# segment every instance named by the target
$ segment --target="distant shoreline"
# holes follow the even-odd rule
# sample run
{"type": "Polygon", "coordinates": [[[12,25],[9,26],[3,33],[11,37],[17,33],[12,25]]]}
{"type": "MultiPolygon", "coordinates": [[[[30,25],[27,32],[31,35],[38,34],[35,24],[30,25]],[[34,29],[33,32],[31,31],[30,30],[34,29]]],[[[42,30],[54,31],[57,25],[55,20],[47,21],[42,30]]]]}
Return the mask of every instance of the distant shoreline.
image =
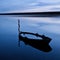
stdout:
{"type": "Polygon", "coordinates": [[[10,13],[0,13],[0,15],[13,15],[18,16],[16,15],[20,16],[18,15],[23,16],[29,17],[27,16],[36,17],[49,17],[60,16],[60,11],[56,11],[52,12],[25,12],[13,13],[14,12],[10,13]]]}

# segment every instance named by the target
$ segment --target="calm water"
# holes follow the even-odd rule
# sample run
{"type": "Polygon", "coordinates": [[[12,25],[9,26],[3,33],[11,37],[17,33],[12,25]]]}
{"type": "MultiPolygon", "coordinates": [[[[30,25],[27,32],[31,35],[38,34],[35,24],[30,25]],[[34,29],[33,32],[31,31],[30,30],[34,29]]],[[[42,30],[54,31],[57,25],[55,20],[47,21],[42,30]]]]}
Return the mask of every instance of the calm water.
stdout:
{"type": "Polygon", "coordinates": [[[58,17],[42,17],[44,18],[40,17],[38,18],[36,17],[5,17],[7,16],[3,17],[5,16],[0,16],[0,60],[60,60],[60,18],[58,17]],[[20,19],[21,31],[24,31],[38,33],[43,35],[43,34],[51,38],[52,38],[52,40],[49,44],[52,49],[50,52],[44,52],[32,47],[28,45],[25,45],[25,43],[21,41],[20,43],[20,47],[18,47],[18,19],[20,19]]]}

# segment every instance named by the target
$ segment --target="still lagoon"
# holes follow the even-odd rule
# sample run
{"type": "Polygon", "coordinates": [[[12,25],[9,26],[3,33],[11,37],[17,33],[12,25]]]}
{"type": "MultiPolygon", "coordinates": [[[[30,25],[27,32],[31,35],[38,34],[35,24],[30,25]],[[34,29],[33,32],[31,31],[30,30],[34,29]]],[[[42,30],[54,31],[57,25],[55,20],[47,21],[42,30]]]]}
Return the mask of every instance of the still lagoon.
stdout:
{"type": "MultiPolygon", "coordinates": [[[[60,60],[60,17],[19,17],[5,16],[0,16],[0,60],[60,60]],[[42,35],[44,35],[51,38],[52,39],[49,44],[52,49],[50,52],[44,52],[41,50],[37,50],[39,49],[34,48],[31,46],[27,45],[22,41],[20,41],[20,48],[18,45],[19,41],[18,43],[19,40],[18,35],[18,19],[20,19],[20,30],[24,32],[29,32],[38,33],[42,35]]],[[[29,37],[31,37],[30,35],[29,37]]]]}

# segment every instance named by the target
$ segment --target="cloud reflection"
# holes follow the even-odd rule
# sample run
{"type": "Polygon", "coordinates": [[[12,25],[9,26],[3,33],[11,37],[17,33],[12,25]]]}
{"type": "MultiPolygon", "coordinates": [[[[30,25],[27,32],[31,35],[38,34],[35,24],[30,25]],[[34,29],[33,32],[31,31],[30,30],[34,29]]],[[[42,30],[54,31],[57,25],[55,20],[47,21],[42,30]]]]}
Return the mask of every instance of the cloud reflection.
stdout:
{"type": "Polygon", "coordinates": [[[60,24],[60,20],[58,18],[56,21],[56,18],[51,18],[47,17],[45,18],[39,17],[41,18],[33,17],[34,18],[30,17],[26,17],[22,19],[26,19],[24,20],[29,22],[33,23],[31,22],[36,23],[47,23],[56,24],[60,24]]]}
{"type": "Polygon", "coordinates": [[[37,28],[38,30],[40,29],[40,30],[43,30],[47,32],[47,31],[51,33],[60,34],[60,20],[59,19],[56,20],[55,18],[23,18],[23,20],[25,20],[25,22],[27,22],[25,23],[26,24],[26,26],[29,26],[30,27],[30,26],[34,28],[37,28]],[[27,24],[26,23],[27,23],[27,24]]]}
{"type": "Polygon", "coordinates": [[[58,25],[45,25],[47,26],[43,26],[40,28],[46,31],[51,33],[60,34],[60,26],[58,25]]]}

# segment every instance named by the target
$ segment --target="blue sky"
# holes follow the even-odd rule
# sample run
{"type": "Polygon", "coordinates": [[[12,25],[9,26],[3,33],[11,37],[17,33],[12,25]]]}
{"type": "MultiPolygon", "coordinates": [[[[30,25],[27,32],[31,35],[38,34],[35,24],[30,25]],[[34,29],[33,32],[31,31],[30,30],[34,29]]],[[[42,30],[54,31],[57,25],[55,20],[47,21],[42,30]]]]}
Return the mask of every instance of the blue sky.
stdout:
{"type": "Polygon", "coordinates": [[[1,0],[0,3],[0,12],[7,12],[14,11],[18,12],[27,11],[34,11],[32,12],[39,11],[60,11],[60,0],[1,0]]]}

